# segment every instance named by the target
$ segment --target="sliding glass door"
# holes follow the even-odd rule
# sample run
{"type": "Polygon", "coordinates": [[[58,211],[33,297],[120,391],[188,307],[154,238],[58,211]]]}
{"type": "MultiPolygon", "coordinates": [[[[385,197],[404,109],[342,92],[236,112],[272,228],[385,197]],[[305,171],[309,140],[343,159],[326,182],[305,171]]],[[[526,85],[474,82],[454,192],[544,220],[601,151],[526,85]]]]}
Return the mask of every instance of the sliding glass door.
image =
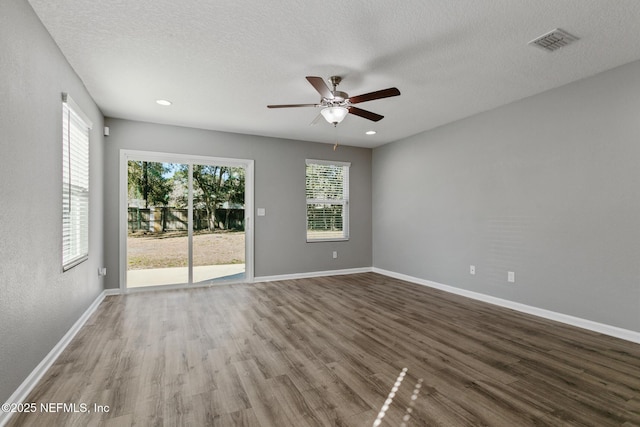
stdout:
{"type": "Polygon", "coordinates": [[[180,171],[189,167],[185,164],[139,160],[128,160],[127,165],[127,264],[127,287],[134,287],[189,283],[189,268],[188,233],[189,219],[188,210],[183,206],[188,199],[188,188],[184,185],[180,171]]]}
{"type": "Polygon", "coordinates": [[[245,275],[245,220],[244,215],[245,199],[245,169],[241,167],[226,166],[217,164],[194,164],[192,170],[194,218],[193,251],[193,281],[199,283],[214,280],[243,280],[245,275]]]}
{"type": "Polygon", "coordinates": [[[253,161],[137,152],[123,150],[121,157],[121,200],[123,204],[123,217],[121,235],[124,241],[121,263],[123,270],[121,287],[127,289],[154,286],[196,284],[252,280],[251,218],[248,214],[251,208],[253,161]]]}

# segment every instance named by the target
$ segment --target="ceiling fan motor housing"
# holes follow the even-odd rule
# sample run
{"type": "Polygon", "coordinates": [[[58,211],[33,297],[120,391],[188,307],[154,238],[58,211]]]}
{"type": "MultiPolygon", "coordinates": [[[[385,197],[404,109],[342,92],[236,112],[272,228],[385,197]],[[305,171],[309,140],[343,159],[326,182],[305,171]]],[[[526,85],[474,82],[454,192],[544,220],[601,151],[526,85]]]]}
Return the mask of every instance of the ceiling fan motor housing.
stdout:
{"type": "Polygon", "coordinates": [[[337,91],[337,87],[340,83],[342,81],[342,77],[338,76],[331,76],[329,80],[334,89],[331,92],[333,99],[328,99],[324,97],[322,101],[323,105],[332,106],[345,106],[348,102],[344,102],[349,98],[347,93],[339,91],[337,91]]]}
{"type": "Polygon", "coordinates": [[[324,98],[323,101],[325,101],[327,105],[342,105],[346,104],[346,100],[348,100],[348,94],[344,92],[338,91],[332,91],[333,97],[333,99],[328,99],[324,98]]]}

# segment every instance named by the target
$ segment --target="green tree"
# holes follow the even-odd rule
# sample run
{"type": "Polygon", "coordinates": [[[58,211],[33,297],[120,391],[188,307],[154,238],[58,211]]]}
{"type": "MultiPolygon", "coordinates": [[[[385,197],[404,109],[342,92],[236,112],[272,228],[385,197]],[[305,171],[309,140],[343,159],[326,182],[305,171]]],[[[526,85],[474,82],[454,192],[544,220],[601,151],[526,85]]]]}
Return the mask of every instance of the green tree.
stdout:
{"type": "Polygon", "coordinates": [[[138,161],[128,161],[128,194],[130,199],[140,199],[144,200],[145,208],[152,206],[167,206],[173,186],[172,180],[165,177],[171,170],[169,165],[165,163],[138,161]]]}
{"type": "MultiPolygon", "coordinates": [[[[217,225],[221,228],[229,228],[229,210],[227,214],[223,224],[216,224],[216,212],[226,201],[230,208],[232,205],[244,203],[244,190],[245,184],[244,169],[239,167],[234,167],[211,165],[193,165],[193,196],[194,208],[205,210],[208,231],[214,231],[217,225]]],[[[185,180],[188,175],[188,165],[183,165],[180,171],[180,179],[185,180]]]]}
{"type": "Polygon", "coordinates": [[[245,193],[245,172],[244,168],[238,167],[233,167],[228,169],[228,176],[224,182],[223,195],[227,204],[227,208],[225,219],[225,229],[229,229],[229,217],[233,206],[238,205],[244,205],[245,193]]]}
{"type": "Polygon", "coordinates": [[[205,209],[207,221],[207,229],[211,231],[215,231],[215,219],[216,209],[222,194],[223,178],[226,168],[222,166],[202,165],[193,165],[194,201],[194,206],[198,205],[202,205],[205,209]]]}

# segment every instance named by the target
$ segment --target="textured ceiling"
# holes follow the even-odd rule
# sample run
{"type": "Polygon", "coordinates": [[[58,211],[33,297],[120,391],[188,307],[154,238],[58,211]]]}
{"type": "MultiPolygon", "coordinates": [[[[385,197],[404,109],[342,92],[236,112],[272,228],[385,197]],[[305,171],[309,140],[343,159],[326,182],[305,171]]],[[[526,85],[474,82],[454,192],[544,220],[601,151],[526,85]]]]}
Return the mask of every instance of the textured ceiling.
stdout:
{"type": "Polygon", "coordinates": [[[348,1],[328,0],[320,2],[293,0],[255,1],[171,0],[30,0],[31,5],[106,116],[226,131],[321,142],[370,147],[387,143],[640,59],[640,0],[405,0],[348,1]],[[396,86],[403,95],[357,105],[386,117],[377,124],[350,114],[336,129],[323,120],[310,127],[319,110],[312,108],[267,110],[266,104],[318,102],[320,97],[305,79],[307,75],[327,77],[335,74],[344,77],[339,89],[353,95],[396,86]],[[580,38],[576,43],[552,53],[527,45],[533,38],[559,27],[580,38]],[[160,98],[172,100],[172,107],[161,107],[154,102],[160,98]],[[379,132],[373,136],[364,135],[370,129],[379,132]]]}

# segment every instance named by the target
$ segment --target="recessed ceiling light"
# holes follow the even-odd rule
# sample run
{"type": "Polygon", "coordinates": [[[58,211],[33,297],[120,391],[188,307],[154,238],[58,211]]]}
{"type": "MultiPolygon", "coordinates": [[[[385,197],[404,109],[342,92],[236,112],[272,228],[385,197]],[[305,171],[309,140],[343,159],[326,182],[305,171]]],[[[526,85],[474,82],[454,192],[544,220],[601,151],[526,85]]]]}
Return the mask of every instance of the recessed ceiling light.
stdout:
{"type": "Polygon", "coordinates": [[[160,99],[156,100],[156,103],[162,106],[168,106],[172,105],[172,102],[164,99],[160,99]]]}
{"type": "Polygon", "coordinates": [[[376,131],[370,130],[365,133],[368,135],[375,135],[376,133],[376,131]]]}

